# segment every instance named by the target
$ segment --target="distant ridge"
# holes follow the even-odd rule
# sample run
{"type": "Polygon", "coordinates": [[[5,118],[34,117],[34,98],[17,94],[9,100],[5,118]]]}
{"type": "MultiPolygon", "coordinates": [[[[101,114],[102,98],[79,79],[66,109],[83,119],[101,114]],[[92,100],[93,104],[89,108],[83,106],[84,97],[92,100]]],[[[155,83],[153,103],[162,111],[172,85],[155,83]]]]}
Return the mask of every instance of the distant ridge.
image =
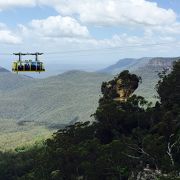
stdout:
{"type": "Polygon", "coordinates": [[[0,67],[0,72],[10,72],[10,71],[2,67],[0,67]]]}
{"type": "Polygon", "coordinates": [[[166,68],[171,68],[174,61],[180,60],[180,57],[173,57],[175,58],[169,57],[164,58],[162,57],[155,57],[157,58],[153,58],[149,60],[148,65],[148,66],[152,66],[166,68]]]}
{"type": "Polygon", "coordinates": [[[113,75],[118,73],[124,70],[128,70],[133,72],[134,71],[138,71],[138,69],[144,67],[148,66],[155,67],[170,68],[172,65],[173,61],[180,59],[180,57],[152,57],[144,57],[146,58],[142,58],[136,59],[130,58],[120,59],[118,62],[103,69],[98,71],[98,72],[102,72],[106,73],[113,74],[113,75]]]}
{"type": "MultiPolygon", "coordinates": [[[[123,69],[128,69],[132,72],[142,77],[142,83],[135,93],[136,94],[143,96],[150,101],[154,102],[158,99],[154,97],[156,95],[155,86],[158,80],[158,72],[163,70],[164,67],[172,67],[172,62],[180,58],[147,58],[133,59],[129,58],[118,61],[117,63],[98,72],[88,72],[73,70],[57,75],[42,79],[35,79],[19,74],[12,73],[4,68],[0,68],[0,117],[1,127],[0,125],[1,132],[7,133],[11,133],[12,140],[12,144],[16,141],[21,141],[22,136],[18,137],[14,140],[14,134],[19,134],[19,132],[26,132],[28,137],[33,137],[37,136],[37,131],[40,133],[48,132],[52,130],[56,130],[63,127],[68,124],[74,123],[78,121],[90,121],[94,120],[91,116],[95,111],[98,105],[98,101],[101,95],[101,85],[103,81],[108,81],[114,77],[114,74],[120,73],[123,69]]],[[[0,139],[5,134],[1,134],[0,139]]],[[[6,137],[4,141],[6,143],[6,137]]]]}
{"type": "Polygon", "coordinates": [[[138,75],[142,77],[142,83],[138,89],[137,89],[136,93],[147,98],[148,100],[152,101],[156,101],[155,95],[156,97],[157,93],[156,95],[155,85],[157,84],[159,78],[158,76],[158,72],[162,72],[163,69],[168,69],[169,71],[172,69],[172,65],[174,61],[176,61],[180,59],[180,57],[151,57],[147,58],[143,58],[137,59],[128,58],[119,60],[118,62],[106,68],[99,71],[99,72],[103,72],[108,74],[115,75],[118,73],[119,73],[124,70],[129,70],[129,71],[138,75]]]}
{"type": "Polygon", "coordinates": [[[133,58],[129,58],[121,59],[116,63],[103,69],[98,71],[99,72],[109,73],[112,74],[116,74],[122,71],[127,69],[130,70],[136,70],[138,68],[143,66],[147,64],[151,58],[149,57],[145,57],[143,58],[137,59],[133,58]]]}
{"type": "Polygon", "coordinates": [[[19,75],[11,73],[0,73],[0,94],[0,112],[1,118],[6,119],[10,119],[16,122],[34,122],[38,125],[46,125],[47,127],[57,125],[67,124],[75,119],[79,121],[84,121],[91,120],[90,115],[94,113],[97,107],[100,93],[101,82],[111,79],[111,75],[106,75],[98,73],[92,73],[80,71],[69,71],[60,75],[50,77],[43,79],[34,79],[19,75]]]}
{"type": "Polygon", "coordinates": [[[155,87],[159,79],[158,74],[158,73],[164,71],[162,70],[166,69],[170,72],[172,69],[173,62],[179,60],[180,58],[178,57],[171,58],[171,57],[164,58],[162,57],[157,57],[150,59],[148,63],[144,66],[140,67],[132,72],[142,77],[142,83],[136,92],[136,93],[147,98],[151,101],[155,101],[156,100],[155,96],[157,96],[156,90],[155,87]]]}

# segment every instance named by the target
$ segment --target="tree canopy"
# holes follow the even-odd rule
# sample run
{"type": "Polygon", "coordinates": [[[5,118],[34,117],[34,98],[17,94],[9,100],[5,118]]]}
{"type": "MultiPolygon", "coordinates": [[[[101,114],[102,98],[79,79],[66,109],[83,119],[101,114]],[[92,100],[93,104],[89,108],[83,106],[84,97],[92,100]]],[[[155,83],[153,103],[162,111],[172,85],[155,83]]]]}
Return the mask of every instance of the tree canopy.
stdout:
{"type": "Polygon", "coordinates": [[[26,149],[17,149],[15,153],[13,152],[0,153],[0,179],[10,180],[14,179],[21,180],[62,180],[74,180],[78,179],[89,180],[123,180],[134,179],[146,172],[151,172],[151,178],[168,179],[178,179],[178,175],[180,171],[180,78],[180,61],[174,62],[173,71],[169,74],[163,74],[157,85],[157,90],[160,100],[153,108],[143,97],[130,94],[126,101],[117,101],[114,99],[117,95],[110,86],[110,90],[106,88],[108,84],[113,85],[117,84],[117,78],[128,77],[128,80],[124,81],[124,88],[132,86],[135,90],[140,80],[137,76],[126,71],[122,72],[113,81],[102,83],[102,97],[99,101],[99,106],[94,114],[95,122],[87,122],[83,123],[79,122],[58,131],[54,134],[52,138],[45,141],[43,145],[39,145],[26,149]]]}

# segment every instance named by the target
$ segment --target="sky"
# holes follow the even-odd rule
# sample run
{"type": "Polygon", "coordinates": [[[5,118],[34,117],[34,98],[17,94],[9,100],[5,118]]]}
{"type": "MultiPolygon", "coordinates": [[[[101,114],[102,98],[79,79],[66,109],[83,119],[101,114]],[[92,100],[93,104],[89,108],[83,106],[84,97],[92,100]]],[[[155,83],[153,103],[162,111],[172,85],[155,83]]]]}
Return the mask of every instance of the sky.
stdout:
{"type": "Polygon", "coordinates": [[[53,65],[59,65],[74,67],[88,67],[93,70],[101,68],[112,64],[122,58],[128,58],[153,57],[158,56],[165,57],[180,56],[179,50],[180,48],[180,0],[50,0],[0,0],[0,66],[11,69],[11,62],[16,58],[9,54],[16,52],[43,52],[44,56],[42,58],[46,64],[53,65]]]}

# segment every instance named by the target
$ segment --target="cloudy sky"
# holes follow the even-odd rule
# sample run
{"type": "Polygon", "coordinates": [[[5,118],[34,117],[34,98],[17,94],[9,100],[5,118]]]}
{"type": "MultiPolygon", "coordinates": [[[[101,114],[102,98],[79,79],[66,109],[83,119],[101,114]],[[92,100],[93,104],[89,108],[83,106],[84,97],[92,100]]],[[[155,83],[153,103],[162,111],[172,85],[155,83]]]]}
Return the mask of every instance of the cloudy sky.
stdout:
{"type": "Polygon", "coordinates": [[[121,58],[130,57],[169,56],[180,56],[180,0],[89,0],[0,0],[0,56],[1,62],[0,66],[10,67],[11,61],[15,58],[7,54],[19,51],[28,52],[40,51],[45,53],[44,60],[47,64],[59,64],[84,65],[88,65],[95,68],[112,64],[121,58]]]}

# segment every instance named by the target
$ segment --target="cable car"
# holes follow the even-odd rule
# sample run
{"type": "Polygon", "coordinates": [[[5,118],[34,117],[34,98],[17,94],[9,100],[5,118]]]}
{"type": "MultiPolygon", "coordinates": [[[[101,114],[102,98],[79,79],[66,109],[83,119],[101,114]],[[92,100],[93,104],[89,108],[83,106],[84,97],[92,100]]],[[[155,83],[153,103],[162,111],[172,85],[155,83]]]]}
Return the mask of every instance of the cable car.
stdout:
{"type": "Polygon", "coordinates": [[[12,69],[13,72],[40,72],[38,73],[42,72],[45,72],[45,70],[43,62],[39,61],[39,55],[41,55],[44,53],[40,53],[36,52],[38,53],[14,53],[14,55],[19,56],[19,59],[17,61],[13,62],[12,69]],[[35,60],[34,61],[30,60],[22,60],[22,56],[26,56],[27,55],[33,55],[35,56],[35,60]]]}

